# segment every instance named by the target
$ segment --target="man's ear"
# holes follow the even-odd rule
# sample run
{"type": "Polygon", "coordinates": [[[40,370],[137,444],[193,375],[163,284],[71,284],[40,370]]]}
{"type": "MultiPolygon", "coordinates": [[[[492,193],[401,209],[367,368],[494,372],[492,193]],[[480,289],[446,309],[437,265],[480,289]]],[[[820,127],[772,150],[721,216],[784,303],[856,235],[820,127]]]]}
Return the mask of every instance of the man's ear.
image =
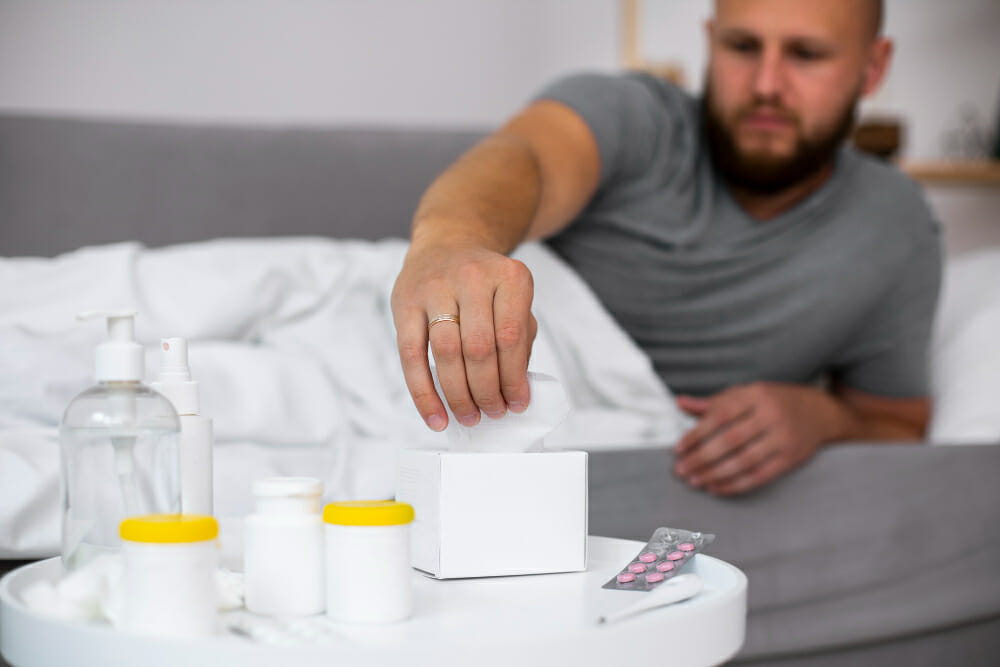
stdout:
{"type": "Polygon", "coordinates": [[[879,37],[873,41],[870,47],[863,74],[862,89],[862,95],[867,96],[875,92],[883,82],[888,72],[895,45],[891,39],[884,37],[879,37]]]}

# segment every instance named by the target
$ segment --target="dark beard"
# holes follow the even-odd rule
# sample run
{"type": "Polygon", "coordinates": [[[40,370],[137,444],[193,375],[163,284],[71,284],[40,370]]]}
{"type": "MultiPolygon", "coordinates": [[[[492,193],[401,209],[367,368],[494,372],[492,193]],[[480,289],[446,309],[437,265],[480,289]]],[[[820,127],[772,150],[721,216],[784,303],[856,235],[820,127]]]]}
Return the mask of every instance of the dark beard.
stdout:
{"type": "Polygon", "coordinates": [[[709,92],[712,88],[706,83],[701,103],[701,118],[703,130],[714,168],[730,186],[764,194],[773,194],[784,190],[810,177],[830,163],[841,145],[850,133],[855,121],[856,103],[855,98],[840,115],[833,131],[813,140],[799,139],[794,154],[786,158],[765,158],[748,156],[742,153],[736,144],[733,136],[716,112],[709,92]]]}

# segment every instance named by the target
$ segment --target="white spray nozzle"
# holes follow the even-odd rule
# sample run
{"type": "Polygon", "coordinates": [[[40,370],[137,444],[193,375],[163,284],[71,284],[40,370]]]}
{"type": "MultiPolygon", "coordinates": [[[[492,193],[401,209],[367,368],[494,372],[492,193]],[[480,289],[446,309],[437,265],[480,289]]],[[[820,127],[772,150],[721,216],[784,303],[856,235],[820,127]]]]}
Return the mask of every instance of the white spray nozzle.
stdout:
{"type": "Polygon", "coordinates": [[[184,338],[175,337],[161,339],[162,362],[158,380],[152,383],[152,387],[164,395],[171,401],[179,415],[195,415],[199,413],[199,400],[198,383],[192,379],[188,363],[187,343],[184,338]]]}
{"type": "Polygon", "coordinates": [[[144,371],[144,361],[143,348],[134,340],[134,318],[137,312],[130,310],[97,310],[78,313],[77,319],[81,321],[102,317],[106,318],[109,340],[97,346],[96,359],[96,377],[98,381],[141,381],[144,371]]]}
{"type": "Polygon", "coordinates": [[[191,375],[188,362],[187,344],[185,339],[176,337],[161,339],[162,359],[160,378],[160,382],[173,381],[191,381],[191,375]]]}

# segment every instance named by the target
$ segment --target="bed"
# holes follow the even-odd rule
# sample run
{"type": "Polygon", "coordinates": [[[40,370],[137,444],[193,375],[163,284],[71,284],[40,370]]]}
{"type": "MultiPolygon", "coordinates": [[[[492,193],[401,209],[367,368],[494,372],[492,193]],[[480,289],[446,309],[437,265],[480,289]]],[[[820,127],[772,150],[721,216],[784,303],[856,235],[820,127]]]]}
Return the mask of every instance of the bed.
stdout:
{"type": "MultiPolygon", "coordinates": [[[[0,372],[26,381],[0,383],[0,467],[0,480],[22,479],[20,488],[0,484],[0,554],[7,564],[53,554],[55,536],[53,453],[33,459],[58,420],[58,403],[87,373],[94,332],[66,339],[56,311],[73,303],[73,290],[90,297],[115,295],[103,278],[114,265],[135,279],[176,266],[201,267],[202,276],[234,302],[258,304],[243,314],[243,328],[212,320],[209,307],[195,314],[175,297],[145,295],[155,314],[144,337],[154,338],[152,323],[174,323],[193,339],[192,366],[221,356],[248,353],[233,342],[259,346],[274,312],[285,312],[282,287],[309,279],[312,292],[350,277],[343,299],[360,298],[385,337],[385,295],[416,200],[435,174],[482,135],[479,131],[410,129],[238,127],[128,123],[103,120],[0,115],[0,302],[8,304],[0,315],[0,372]],[[33,269],[46,276],[71,264],[79,277],[62,291],[38,279],[36,331],[26,327],[24,297],[15,289],[33,269]],[[47,348],[34,349],[42,331],[67,341],[53,369],[69,369],[60,382],[24,389],[47,348]],[[219,249],[227,249],[258,269],[249,280],[257,291],[232,291],[219,276],[219,249]],[[318,270],[347,248],[356,268],[327,275],[318,270]],[[43,392],[49,404],[31,403],[31,391],[43,392]],[[278,268],[262,277],[259,267],[268,261],[278,268]]],[[[535,315],[547,320],[552,344],[538,354],[575,379],[580,421],[559,437],[590,450],[590,533],[643,540],[660,524],[699,529],[719,535],[711,553],[741,566],[750,579],[748,637],[737,663],[776,665],[996,664],[1000,655],[1000,494],[1000,362],[994,335],[1000,328],[1000,250],[985,248],[949,260],[932,355],[936,408],[928,443],[832,445],[797,472],[748,497],[722,500],[691,491],[672,476],[670,446],[680,424],[665,390],[649,379],[648,366],[599,314],[559,311],[559,296],[572,280],[538,248],[526,250],[542,275],[535,315]],[[608,363],[585,363],[593,338],[573,336],[572,317],[587,317],[617,350],[608,363]],[[627,395],[616,402],[599,390],[611,377],[627,395]]],[[[225,437],[216,450],[217,470],[251,459],[240,475],[323,469],[345,495],[373,493],[387,483],[381,474],[343,476],[346,470],[378,470],[397,443],[391,433],[374,433],[348,456],[334,456],[322,446],[344,422],[331,421],[329,411],[297,414],[295,433],[249,422],[233,403],[218,405],[214,415],[225,437]]],[[[309,356],[320,344],[302,349],[301,367],[276,358],[271,369],[294,385],[310,374],[309,356]]],[[[247,494],[217,482],[217,504],[234,514],[247,507],[247,494]]],[[[382,354],[371,360],[386,376],[365,391],[389,392],[395,358],[382,354]]],[[[397,431],[420,436],[396,384],[397,431]]],[[[366,400],[336,394],[328,398],[353,414],[366,400]]],[[[227,370],[205,368],[204,385],[227,370]]],[[[365,342],[347,337],[339,344],[361,348],[365,342]]],[[[371,413],[364,424],[389,418],[371,413]]]]}

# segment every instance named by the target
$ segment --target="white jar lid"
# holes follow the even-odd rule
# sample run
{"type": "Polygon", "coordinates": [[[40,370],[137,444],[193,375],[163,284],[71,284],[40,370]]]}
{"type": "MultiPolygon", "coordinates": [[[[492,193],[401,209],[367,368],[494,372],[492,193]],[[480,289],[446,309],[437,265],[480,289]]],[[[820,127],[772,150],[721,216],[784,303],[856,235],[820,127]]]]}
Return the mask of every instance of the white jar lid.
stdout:
{"type": "Polygon", "coordinates": [[[323,484],[319,479],[304,477],[275,477],[255,481],[252,488],[257,512],[265,514],[319,514],[323,484]]]}
{"type": "Polygon", "coordinates": [[[274,477],[255,481],[252,488],[254,496],[258,498],[297,497],[309,497],[322,495],[323,489],[323,483],[318,479],[306,477],[274,477]]]}

